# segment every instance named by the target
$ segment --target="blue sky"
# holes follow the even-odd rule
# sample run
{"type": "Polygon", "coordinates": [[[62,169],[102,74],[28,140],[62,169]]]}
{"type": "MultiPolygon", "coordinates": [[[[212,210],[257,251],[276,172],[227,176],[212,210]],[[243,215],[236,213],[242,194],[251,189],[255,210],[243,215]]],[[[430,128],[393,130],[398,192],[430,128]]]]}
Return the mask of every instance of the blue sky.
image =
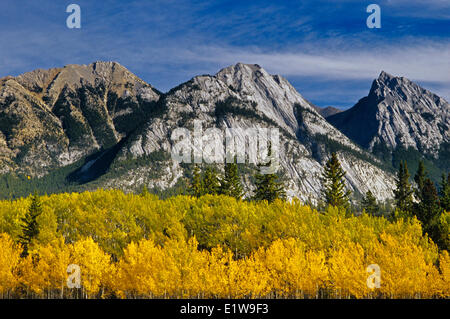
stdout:
{"type": "Polygon", "coordinates": [[[239,62],[259,64],[271,73],[284,75],[305,98],[320,106],[350,107],[367,94],[372,81],[383,70],[395,75],[408,77],[450,101],[450,0],[383,0],[245,1],[197,1],[177,0],[155,1],[83,0],[59,1],[49,0],[0,0],[0,76],[16,75],[38,68],[49,68],[72,64],[88,64],[95,61],[117,61],[163,92],[199,74],[214,74],[221,68],[239,62]],[[80,5],[82,12],[82,29],[68,29],[66,25],[66,7],[72,3],[80,5]],[[371,2],[381,6],[381,29],[368,29],[366,8],[371,2]]]}

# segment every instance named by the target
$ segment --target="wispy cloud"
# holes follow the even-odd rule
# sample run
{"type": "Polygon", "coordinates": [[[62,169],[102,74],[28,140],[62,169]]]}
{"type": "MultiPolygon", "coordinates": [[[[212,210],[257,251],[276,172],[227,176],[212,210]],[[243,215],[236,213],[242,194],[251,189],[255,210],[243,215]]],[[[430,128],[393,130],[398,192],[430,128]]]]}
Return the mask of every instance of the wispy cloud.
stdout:
{"type": "Polygon", "coordinates": [[[435,82],[450,83],[450,43],[428,43],[423,44],[403,45],[392,44],[362,49],[347,49],[329,48],[320,44],[313,46],[314,50],[304,50],[300,47],[290,50],[273,52],[260,50],[256,48],[251,49],[224,47],[200,47],[186,56],[191,59],[209,62],[219,62],[223,64],[229,64],[236,61],[261,64],[273,72],[288,75],[312,76],[325,78],[346,79],[372,78],[382,70],[417,80],[435,82]]]}
{"type": "Polygon", "coordinates": [[[292,77],[299,77],[321,79],[325,82],[331,80],[343,81],[354,80],[368,80],[376,78],[382,70],[397,76],[403,76],[415,81],[425,83],[430,87],[450,100],[450,43],[438,43],[425,40],[417,41],[408,45],[403,43],[382,45],[357,49],[347,48],[342,49],[319,43],[315,44],[309,43],[305,49],[301,47],[284,51],[269,52],[257,48],[201,47],[184,54],[189,60],[223,65],[223,66],[239,62],[260,64],[270,72],[292,77]]]}
{"type": "Polygon", "coordinates": [[[382,30],[368,30],[365,25],[366,13],[365,8],[372,0],[329,0],[276,2],[263,0],[257,2],[225,0],[206,1],[192,0],[177,0],[131,1],[105,0],[101,2],[77,0],[82,9],[82,30],[68,30],[65,26],[65,7],[70,1],[57,2],[48,0],[30,3],[26,11],[15,0],[2,0],[0,7],[0,76],[15,75],[38,68],[47,68],[76,63],[86,64],[98,60],[113,60],[121,63],[139,76],[159,89],[166,90],[198,74],[213,74],[221,68],[237,62],[258,63],[270,72],[286,76],[305,97],[320,105],[330,104],[351,106],[363,92],[367,92],[371,81],[383,70],[395,75],[408,77],[450,100],[450,37],[448,33],[450,4],[447,0],[379,0],[382,10],[382,30]]]}

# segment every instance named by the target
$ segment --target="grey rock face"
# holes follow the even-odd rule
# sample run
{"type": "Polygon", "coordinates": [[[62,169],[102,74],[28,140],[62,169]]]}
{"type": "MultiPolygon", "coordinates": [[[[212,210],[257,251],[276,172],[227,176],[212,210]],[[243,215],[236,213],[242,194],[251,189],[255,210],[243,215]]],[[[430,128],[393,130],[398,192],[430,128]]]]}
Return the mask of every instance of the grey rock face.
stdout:
{"type": "Polygon", "coordinates": [[[371,150],[378,145],[382,145],[392,149],[402,146],[406,148],[411,147],[419,151],[436,157],[441,146],[450,141],[450,104],[442,98],[405,78],[392,76],[383,71],[373,83],[368,96],[362,99],[352,108],[344,112],[330,116],[327,120],[349,137],[364,147],[371,150]]]}
{"type": "MultiPolygon", "coordinates": [[[[347,180],[349,188],[364,193],[370,188],[381,200],[390,197],[394,178],[376,165],[376,160],[353,143],[318,114],[313,106],[308,102],[281,76],[273,76],[257,65],[238,64],[222,69],[215,76],[198,76],[170,91],[160,102],[166,108],[161,117],[151,119],[137,133],[132,135],[120,152],[118,161],[131,157],[137,158],[161,151],[169,153],[175,143],[170,138],[172,131],[178,127],[192,129],[194,119],[203,120],[203,128],[218,128],[223,132],[225,128],[234,128],[243,129],[259,127],[272,128],[279,128],[281,135],[281,152],[280,159],[281,169],[288,187],[288,195],[293,197],[317,199],[320,195],[322,166],[330,153],[329,143],[340,144],[338,153],[347,172],[347,180]],[[371,158],[371,164],[362,158],[371,158]]],[[[164,164],[165,170],[158,178],[144,177],[152,174],[148,169],[142,168],[136,172],[128,171],[126,177],[115,178],[109,182],[109,186],[118,185],[126,189],[132,189],[136,184],[143,183],[149,187],[168,188],[174,186],[182,174],[182,167],[169,159],[164,164]]],[[[247,173],[244,177],[248,193],[253,188],[247,173]]]]}
{"type": "Polygon", "coordinates": [[[51,169],[73,163],[96,150],[114,145],[136,127],[147,112],[159,98],[159,94],[150,86],[117,63],[111,62],[97,62],[87,66],[74,65],[48,70],[36,70],[14,78],[10,77],[0,79],[0,146],[3,150],[1,159],[2,172],[16,170],[40,176],[44,175],[51,169]]]}
{"type": "Polygon", "coordinates": [[[329,117],[335,114],[337,114],[343,112],[342,110],[331,106],[325,107],[320,107],[316,106],[315,108],[317,112],[325,118],[329,117]]]}
{"type": "MultiPolygon", "coordinates": [[[[176,128],[194,129],[194,120],[202,120],[203,129],[215,128],[222,132],[227,128],[241,129],[254,128],[277,128],[280,132],[280,165],[289,196],[315,200],[320,197],[322,167],[332,151],[336,151],[347,174],[347,186],[355,192],[365,193],[369,188],[380,200],[390,198],[394,182],[392,175],[382,169],[379,161],[357,145],[332,125],[281,76],[269,74],[258,65],[238,64],[223,69],[215,75],[198,76],[162,95],[117,63],[99,62],[86,66],[70,65],[60,69],[38,70],[13,78],[0,79],[0,174],[10,171],[25,172],[40,176],[81,159],[88,159],[78,172],[80,176],[97,176],[94,171],[108,157],[112,162],[106,173],[95,181],[95,187],[109,187],[136,190],[144,186],[166,190],[172,188],[185,176],[187,166],[172,160],[170,154],[175,141],[170,138],[176,128]],[[106,149],[95,158],[86,157],[102,149],[106,149]]],[[[247,166],[243,179],[249,196],[253,187],[251,177],[256,167],[247,166]]],[[[238,138],[245,139],[241,133],[238,138]]]]}

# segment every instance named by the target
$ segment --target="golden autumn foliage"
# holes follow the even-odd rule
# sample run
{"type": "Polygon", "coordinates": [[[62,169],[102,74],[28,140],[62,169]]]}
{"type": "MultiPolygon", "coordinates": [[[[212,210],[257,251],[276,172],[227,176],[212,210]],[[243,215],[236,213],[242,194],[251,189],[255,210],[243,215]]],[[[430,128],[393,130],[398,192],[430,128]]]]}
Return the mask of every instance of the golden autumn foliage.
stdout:
{"type": "Polygon", "coordinates": [[[442,296],[447,297],[447,299],[450,294],[450,257],[448,252],[444,250],[440,257],[439,262],[439,266],[442,276],[442,296]]]}
{"type": "Polygon", "coordinates": [[[27,291],[40,295],[49,295],[52,291],[65,288],[67,275],[66,269],[71,262],[70,257],[71,249],[72,249],[71,245],[65,245],[63,239],[59,238],[48,244],[39,246],[34,250],[25,258],[21,262],[19,266],[19,275],[18,279],[21,284],[27,288],[27,291]]]}
{"type": "Polygon", "coordinates": [[[277,201],[271,204],[239,201],[225,196],[205,196],[198,198],[182,196],[161,200],[152,195],[138,196],[117,191],[101,191],[43,196],[42,201],[43,214],[39,217],[40,234],[33,249],[26,258],[20,258],[21,247],[16,244],[20,231],[20,219],[26,211],[30,199],[20,199],[16,201],[0,201],[0,297],[59,298],[294,298],[450,298],[450,258],[447,251],[440,251],[430,239],[423,235],[420,223],[415,219],[390,222],[384,218],[365,215],[348,216],[341,210],[331,207],[325,213],[320,213],[296,201],[289,203],[277,201]],[[80,266],[81,289],[67,287],[67,267],[73,264],[80,266]],[[367,266],[377,264],[381,272],[380,288],[369,288],[367,266]]]}
{"type": "Polygon", "coordinates": [[[111,263],[111,256],[103,252],[100,248],[97,243],[94,242],[92,238],[88,238],[76,242],[73,245],[71,264],[79,265],[81,273],[81,281],[83,284],[83,288],[88,296],[96,295],[112,280],[111,276],[114,275],[114,269],[111,263]]]}
{"type": "Polygon", "coordinates": [[[347,246],[334,250],[330,252],[330,257],[328,261],[329,269],[329,273],[331,285],[334,289],[334,297],[344,297],[353,296],[357,298],[361,298],[369,294],[370,290],[367,286],[367,279],[369,275],[366,271],[367,266],[371,264],[366,260],[363,248],[357,243],[350,243],[347,246]]]}
{"type": "Polygon", "coordinates": [[[15,270],[18,265],[20,257],[20,247],[17,247],[8,234],[0,234],[0,294],[4,295],[13,289],[18,285],[17,279],[19,279],[15,275],[15,270]]]}

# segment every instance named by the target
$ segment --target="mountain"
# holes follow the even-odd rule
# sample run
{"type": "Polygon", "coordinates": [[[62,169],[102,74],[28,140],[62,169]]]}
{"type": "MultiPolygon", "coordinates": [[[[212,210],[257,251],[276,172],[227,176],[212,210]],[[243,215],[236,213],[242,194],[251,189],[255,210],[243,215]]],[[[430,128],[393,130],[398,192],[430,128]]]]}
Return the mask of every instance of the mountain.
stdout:
{"type": "Polygon", "coordinates": [[[314,107],[317,112],[325,118],[336,114],[339,113],[343,112],[343,110],[330,106],[326,107],[320,107],[316,106],[314,107]]]}
{"type": "Polygon", "coordinates": [[[118,63],[98,62],[87,66],[75,65],[47,70],[37,70],[15,77],[7,77],[0,79],[0,160],[1,167],[0,172],[19,171],[28,174],[42,176],[52,169],[74,163],[95,151],[113,146],[133,130],[147,115],[159,98],[159,93],[146,83],[138,78],[118,63]]]}
{"type": "MultiPolygon", "coordinates": [[[[194,165],[172,161],[171,150],[176,142],[170,137],[177,128],[193,129],[195,120],[202,121],[203,130],[214,128],[221,132],[228,128],[238,129],[257,128],[277,128],[280,133],[280,173],[286,184],[288,195],[306,200],[320,198],[322,167],[332,151],[337,153],[345,170],[348,187],[357,194],[364,193],[369,189],[381,200],[392,197],[393,177],[381,161],[352,141],[332,125],[283,77],[269,74],[260,66],[240,63],[220,70],[217,74],[197,76],[163,94],[116,63],[98,62],[87,66],[67,66],[61,69],[37,70],[15,78],[9,77],[1,80],[0,110],[0,147],[4,148],[2,166],[4,192],[12,192],[12,185],[29,185],[16,179],[25,173],[34,176],[29,183],[49,191],[92,189],[99,187],[120,188],[126,191],[136,191],[145,186],[157,192],[167,194],[183,189],[194,165]]],[[[256,165],[239,165],[247,194],[251,194],[256,165]]]]}
{"type": "Polygon", "coordinates": [[[370,151],[386,156],[400,151],[426,157],[433,161],[445,171],[450,169],[448,163],[450,135],[450,104],[442,98],[411,81],[403,77],[395,77],[383,71],[373,83],[368,96],[363,98],[353,107],[343,112],[327,117],[327,120],[352,140],[370,151]]]}
{"type": "MultiPolygon", "coordinates": [[[[381,164],[376,159],[356,145],[326,121],[282,76],[268,74],[261,66],[237,63],[220,71],[215,75],[198,76],[170,91],[161,98],[160,104],[164,110],[161,117],[152,118],[129,138],[119,153],[113,166],[117,168],[117,172],[110,174],[117,176],[105,183],[109,188],[119,184],[122,189],[131,189],[140,184],[146,184],[149,188],[168,189],[175,187],[192,167],[172,162],[169,154],[173,144],[169,137],[176,127],[193,128],[193,120],[202,120],[204,128],[217,128],[222,131],[226,128],[243,129],[255,127],[279,128],[281,135],[281,172],[288,187],[288,195],[306,199],[320,197],[322,166],[332,151],[337,151],[344,167],[347,171],[348,186],[356,192],[365,192],[370,188],[381,200],[390,197],[393,184],[393,177],[381,168],[381,164]],[[160,160],[158,170],[144,163],[137,168],[124,170],[121,163],[131,159],[137,160],[147,157],[151,160],[157,153],[160,160]]],[[[249,194],[252,187],[251,176],[252,172],[247,165],[243,169],[246,189],[249,194]]]]}

